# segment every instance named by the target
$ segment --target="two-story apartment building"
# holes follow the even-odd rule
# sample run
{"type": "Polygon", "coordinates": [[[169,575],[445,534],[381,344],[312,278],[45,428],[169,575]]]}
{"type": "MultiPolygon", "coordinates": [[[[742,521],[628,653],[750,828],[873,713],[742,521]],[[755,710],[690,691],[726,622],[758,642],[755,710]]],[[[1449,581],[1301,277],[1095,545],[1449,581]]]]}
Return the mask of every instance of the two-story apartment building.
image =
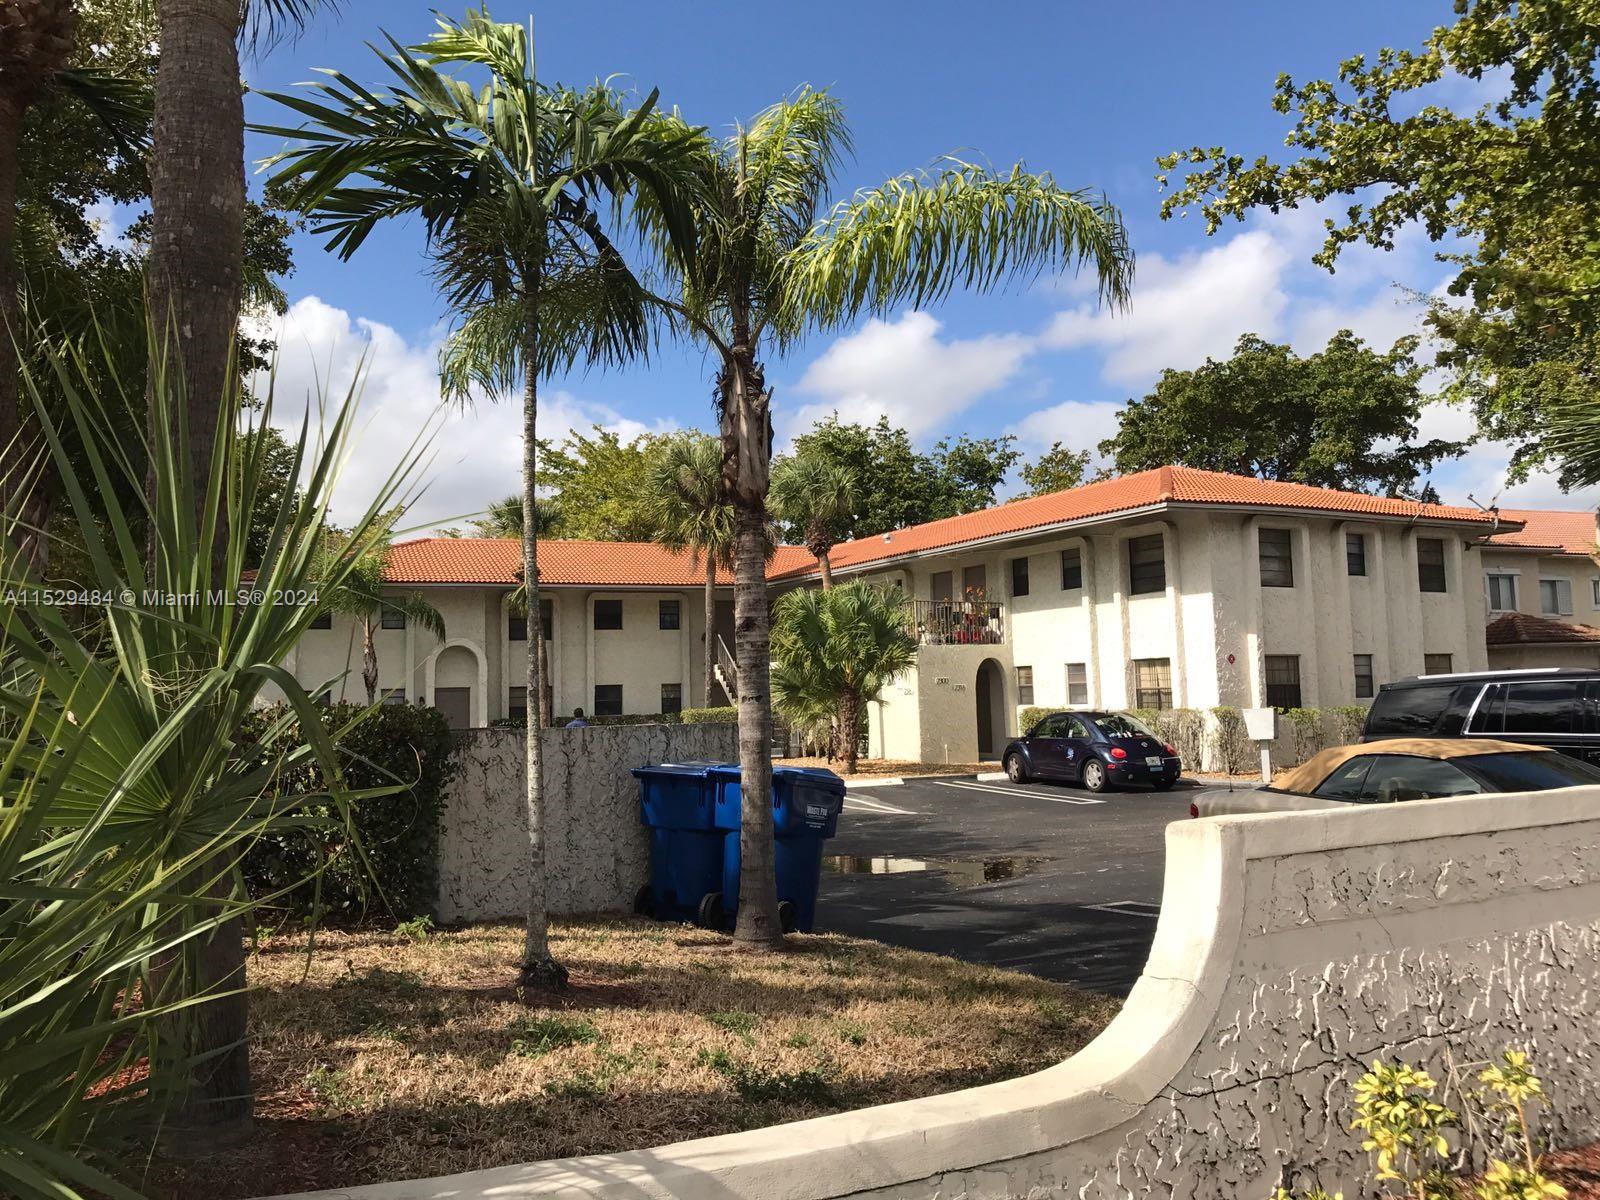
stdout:
{"type": "MultiPolygon", "coordinates": [[[[704,568],[696,560],[653,544],[548,540],[540,543],[542,625],[549,651],[552,712],[569,714],[576,706],[601,715],[668,712],[704,704],[704,568]]],[[[435,537],[400,542],[392,548],[385,576],[396,592],[418,591],[443,616],[444,639],[406,622],[399,613],[385,614],[375,636],[381,692],[388,702],[429,704],[441,709],[456,728],[475,727],[527,714],[526,659],[531,622],[510,604],[520,577],[522,546],[517,540],[435,537]]],[[[360,674],[362,645],[359,621],[329,614],[304,636],[289,666],[304,686],[318,687],[330,682],[333,700],[366,701],[360,674]]],[[[732,643],[732,576],[722,571],[717,578],[717,613],[711,635],[732,643]]],[[[815,561],[805,551],[786,547],[773,562],[775,570],[815,561]]],[[[727,702],[716,687],[710,703],[727,702]]]]}
{"type": "Polygon", "coordinates": [[[1596,563],[1597,538],[1596,515],[1593,511],[1566,511],[1502,509],[1499,516],[1521,527],[1493,536],[1482,552],[1487,653],[1491,667],[1600,666],[1600,567],[1596,563]]]}
{"type": "MultiPolygon", "coordinates": [[[[1496,528],[1491,514],[1173,466],[1129,475],[834,547],[831,564],[838,578],[864,577],[898,585],[910,599],[922,648],[914,669],[892,683],[870,713],[871,752],[885,757],[955,762],[994,756],[1016,729],[1018,708],[1029,705],[1106,707],[1327,706],[1364,702],[1384,680],[1412,674],[1484,668],[1480,545],[1496,528]]],[[[814,579],[814,568],[802,567],[778,574],[784,580],[814,579]]]]}

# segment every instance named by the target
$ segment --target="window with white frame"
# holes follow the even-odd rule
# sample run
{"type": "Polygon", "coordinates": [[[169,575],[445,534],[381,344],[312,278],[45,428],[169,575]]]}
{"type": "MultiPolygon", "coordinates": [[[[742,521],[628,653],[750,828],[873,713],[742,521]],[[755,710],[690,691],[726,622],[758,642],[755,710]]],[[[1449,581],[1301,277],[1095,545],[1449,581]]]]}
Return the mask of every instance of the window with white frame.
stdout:
{"type": "Polygon", "coordinates": [[[1033,705],[1034,698],[1033,670],[1031,666],[1019,666],[1015,668],[1018,694],[1017,701],[1019,705],[1033,705]]]}
{"type": "Polygon", "coordinates": [[[1488,606],[1490,612],[1495,613],[1511,612],[1518,610],[1518,576],[1513,573],[1492,573],[1486,575],[1486,583],[1488,606]]]}
{"type": "Polygon", "coordinates": [[[1089,702],[1089,695],[1087,671],[1087,664],[1082,662],[1066,663],[1067,703],[1073,706],[1087,706],[1089,702]]]}
{"type": "Polygon", "coordinates": [[[1572,591],[1570,579],[1541,578],[1539,582],[1542,614],[1550,616],[1569,616],[1573,614],[1572,591]]]}

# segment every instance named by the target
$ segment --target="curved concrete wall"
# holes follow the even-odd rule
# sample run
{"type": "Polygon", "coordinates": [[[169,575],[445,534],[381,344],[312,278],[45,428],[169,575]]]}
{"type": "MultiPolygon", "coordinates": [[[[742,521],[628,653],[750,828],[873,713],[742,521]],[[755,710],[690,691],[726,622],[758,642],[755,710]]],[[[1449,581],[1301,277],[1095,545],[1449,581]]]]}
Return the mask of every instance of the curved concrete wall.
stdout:
{"type": "Polygon", "coordinates": [[[361,1200],[518,1200],[550,1196],[760,1198],[1016,1196],[1250,1198],[1292,1179],[1366,1195],[1365,1157],[1348,1129],[1351,1085],[1365,1062],[1380,1054],[1437,1064],[1485,1059],[1512,1043],[1531,1050],[1555,1100],[1552,1134],[1560,1145],[1595,1139],[1600,1128],[1600,788],[1411,803],[1389,807],[1182,822],[1169,826],[1164,908],[1149,963],[1119,1016],[1083,1053],[1035,1075],[971,1090],[782,1126],[621,1154],[538,1163],[329,1193],[361,1200]]]}

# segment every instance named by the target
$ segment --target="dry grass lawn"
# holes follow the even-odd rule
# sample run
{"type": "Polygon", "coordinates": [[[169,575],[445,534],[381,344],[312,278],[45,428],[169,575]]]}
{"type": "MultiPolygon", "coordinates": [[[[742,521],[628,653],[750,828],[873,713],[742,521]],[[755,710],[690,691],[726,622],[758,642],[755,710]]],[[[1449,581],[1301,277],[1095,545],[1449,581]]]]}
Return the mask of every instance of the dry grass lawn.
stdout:
{"type": "MultiPolygon", "coordinates": [[[[855,773],[844,777],[850,779],[863,779],[902,776],[967,775],[1001,769],[999,762],[957,763],[946,764],[860,758],[855,773]]],[[[776,765],[826,768],[842,774],[842,762],[837,760],[830,762],[821,756],[775,759],[776,765]]]]}
{"type": "Polygon", "coordinates": [[[562,924],[554,948],[573,973],[568,993],[524,1007],[504,985],[520,948],[519,927],[481,926],[410,939],[397,933],[323,933],[309,960],[302,939],[274,938],[252,962],[258,1122],[247,1145],[197,1160],[156,1162],[144,1184],[152,1194],[219,1200],[456,1172],[519,1162],[648,1146],[962,1088],[1037,1070],[1079,1049],[1111,1019],[1118,1002],[1026,976],[838,936],[795,936],[790,951],[773,957],[732,952],[725,938],[692,928],[619,917],[562,924]]]}

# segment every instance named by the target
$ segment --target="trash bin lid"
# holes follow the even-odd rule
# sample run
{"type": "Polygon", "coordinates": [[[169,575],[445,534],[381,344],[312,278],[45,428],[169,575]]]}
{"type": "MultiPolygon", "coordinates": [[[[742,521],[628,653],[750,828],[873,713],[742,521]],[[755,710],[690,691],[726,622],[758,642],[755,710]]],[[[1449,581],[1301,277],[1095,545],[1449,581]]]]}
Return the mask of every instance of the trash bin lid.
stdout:
{"type": "Polygon", "coordinates": [[[632,768],[631,773],[636,777],[675,777],[704,779],[714,769],[722,765],[708,760],[691,760],[684,762],[655,764],[632,768]]]}

